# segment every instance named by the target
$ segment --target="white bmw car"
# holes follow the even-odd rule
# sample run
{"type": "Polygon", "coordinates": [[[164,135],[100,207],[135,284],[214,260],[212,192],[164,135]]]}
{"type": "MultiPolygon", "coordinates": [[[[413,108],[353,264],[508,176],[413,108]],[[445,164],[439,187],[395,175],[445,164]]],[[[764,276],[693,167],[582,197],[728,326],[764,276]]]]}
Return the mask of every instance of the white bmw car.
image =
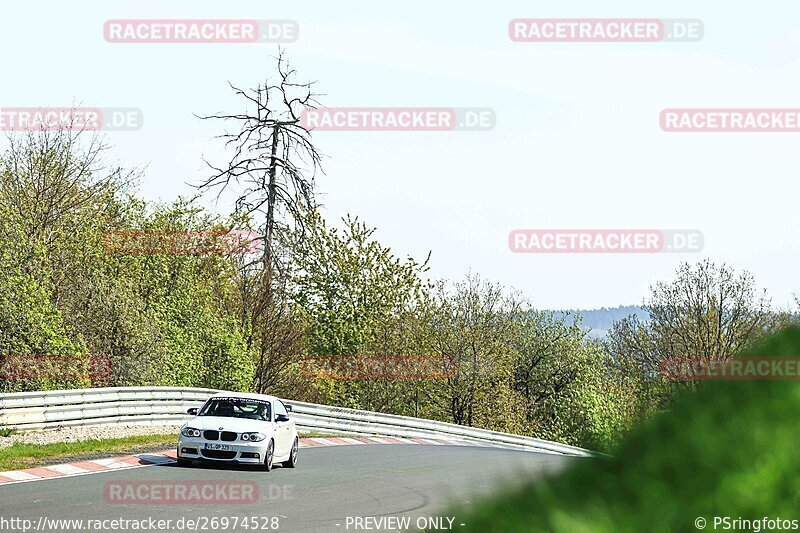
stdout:
{"type": "Polygon", "coordinates": [[[278,462],[284,467],[295,468],[298,456],[298,437],[294,421],[290,416],[291,408],[273,396],[243,393],[221,393],[210,397],[200,409],[189,409],[188,413],[195,416],[181,428],[177,450],[178,464],[182,466],[190,466],[193,460],[234,462],[259,465],[268,471],[278,462]]]}

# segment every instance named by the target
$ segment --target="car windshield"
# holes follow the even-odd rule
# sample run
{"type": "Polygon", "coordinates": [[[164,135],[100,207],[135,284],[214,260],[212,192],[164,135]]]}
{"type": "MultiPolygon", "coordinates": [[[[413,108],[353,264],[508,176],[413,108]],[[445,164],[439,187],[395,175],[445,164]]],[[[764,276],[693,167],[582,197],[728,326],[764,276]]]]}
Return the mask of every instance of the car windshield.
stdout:
{"type": "Polygon", "coordinates": [[[243,398],[228,397],[224,398],[212,398],[206,403],[198,414],[198,416],[211,416],[241,418],[269,421],[271,415],[270,404],[268,401],[243,398]]]}

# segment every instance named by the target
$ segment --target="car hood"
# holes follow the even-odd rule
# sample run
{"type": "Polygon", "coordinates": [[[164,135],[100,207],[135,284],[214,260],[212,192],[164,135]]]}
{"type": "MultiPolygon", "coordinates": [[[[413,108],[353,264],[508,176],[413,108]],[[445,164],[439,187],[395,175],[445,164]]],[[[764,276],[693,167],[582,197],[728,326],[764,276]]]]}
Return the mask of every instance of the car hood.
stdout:
{"type": "Polygon", "coordinates": [[[264,433],[271,430],[273,423],[249,419],[229,417],[203,416],[198,416],[187,422],[186,426],[201,430],[207,430],[230,431],[239,433],[246,432],[260,432],[264,433]]]}

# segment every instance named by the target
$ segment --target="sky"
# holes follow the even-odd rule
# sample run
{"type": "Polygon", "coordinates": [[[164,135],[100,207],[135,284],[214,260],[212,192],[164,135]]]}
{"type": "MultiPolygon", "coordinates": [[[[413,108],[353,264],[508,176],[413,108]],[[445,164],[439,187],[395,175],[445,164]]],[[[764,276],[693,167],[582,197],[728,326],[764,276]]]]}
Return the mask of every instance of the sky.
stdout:
{"type": "Polygon", "coordinates": [[[145,168],[139,193],[149,200],[172,201],[209,174],[202,159],[220,160],[220,125],[199,120],[195,115],[242,110],[227,83],[250,88],[272,73],[275,43],[107,43],[102,26],[109,19],[224,19],[295,20],[300,38],[283,45],[301,80],[315,80],[321,103],[329,107],[478,107],[493,109],[497,124],[489,131],[319,131],[312,138],[326,159],[317,183],[324,216],[332,222],[349,213],[378,228],[376,237],[400,256],[423,258],[431,251],[431,276],[459,280],[470,272],[519,290],[541,308],[593,308],[642,303],[652,283],[670,279],[681,261],[696,262],[706,257],[752,273],[759,286],[767,289],[776,307],[788,306],[800,288],[796,274],[800,247],[797,152],[800,133],[667,133],[659,127],[659,113],[666,108],[796,108],[800,78],[800,20],[795,2],[763,2],[743,8],[687,2],[514,2],[485,3],[324,1],[281,3],[270,1],[90,1],[66,2],[30,0],[2,4],[4,67],[0,107],[84,106],[140,108],[145,122],[139,130],[106,132],[115,158],[123,165],[145,168]],[[642,254],[513,254],[508,247],[509,232],[518,229],[690,229],[703,232],[704,246],[701,252],[642,254]],[[597,43],[511,42],[508,21],[518,18],[689,18],[703,21],[703,39],[695,42],[597,43]]]}

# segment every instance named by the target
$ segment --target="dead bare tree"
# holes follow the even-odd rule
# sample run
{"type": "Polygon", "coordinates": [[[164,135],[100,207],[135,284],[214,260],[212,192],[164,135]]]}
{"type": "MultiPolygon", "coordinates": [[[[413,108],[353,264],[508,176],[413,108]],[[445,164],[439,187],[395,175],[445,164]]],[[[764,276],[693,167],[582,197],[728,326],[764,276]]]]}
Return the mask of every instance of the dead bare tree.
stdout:
{"type": "Polygon", "coordinates": [[[212,170],[211,176],[195,186],[203,192],[216,191],[217,200],[226,192],[235,194],[235,215],[242,219],[262,221],[256,223],[263,232],[263,249],[258,270],[251,269],[253,264],[242,264],[244,294],[251,295],[243,299],[253,334],[258,337],[258,353],[253,388],[262,392],[273,380],[275,367],[284,365],[292,359],[289,350],[296,346],[297,336],[289,327],[283,335],[276,335],[277,324],[291,319],[292,313],[285,309],[286,302],[275,296],[282,282],[276,280],[281,274],[281,261],[288,256],[278,243],[282,230],[303,228],[304,212],[317,208],[314,191],[316,173],[321,171],[321,156],[312,143],[311,133],[301,122],[303,112],[318,107],[317,96],[312,89],[313,82],[296,82],[296,70],[290,67],[282,50],[275,59],[277,75],[248,91],[230,84],[236,95],[244,98],[245,110],[240,113],[222,113],[198,116],[204,120],[219,120],[237,125],[234,130],[218,136],[232,155],[225,165],[219,166],[206,162],[212,170]]]}
{"type": "Polygon", "coordinates": [[[314,181],[317,171],[321,171],[321,156],[312,143],[310,131],[303,126],[301,119],[303,111],[317,108],[317,95],[312,90],[313,82],[295,83],[296,71],[290,67],[281,50],[275,59],[277,63],[277,81],[268,80],[247,91],[230,84],[236,95],[245,99],[246,109],[243,113],[205,115],[198,117],[204,120],[219,120],[237,123],[236,131],[216,137],[225,141],[225,147],[233,151],[233,155],[225,166],[220,167],[207,162],[214,173],[196,187],[202,190],[218,190],[217,198],[225,191],[235,190],[236,195],[235,208],[238,215],[252,216],[257,213],[265,215],[263,264],[266,271],[272,267],[275,236],[281,221],[279,217],[285,214],[294,225],[302,225],[302,210],[316,207],[314,196],[314,181]]]}

